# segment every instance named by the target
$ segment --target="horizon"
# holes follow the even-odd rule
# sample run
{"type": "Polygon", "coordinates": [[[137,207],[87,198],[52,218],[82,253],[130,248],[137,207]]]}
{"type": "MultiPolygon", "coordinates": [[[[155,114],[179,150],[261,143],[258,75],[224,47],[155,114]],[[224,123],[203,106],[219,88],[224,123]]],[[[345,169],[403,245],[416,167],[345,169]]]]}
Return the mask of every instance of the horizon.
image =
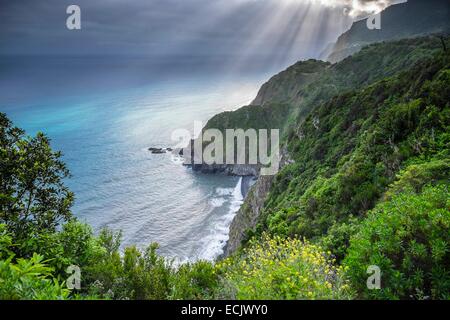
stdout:
{"type": "Polygon", "coordinates": [[[175,56],[183,55],[206,56],[232,55],[238,57],[236,63],[242,65],[256,56],[266,56],[281,64],[291,63],[301,59],[318,58],[320,53],[365,12],[364,7],[371,11],[375,8],[383,8],[398,1],[378,1],[375,6],[372,1],[353,1],[289,0],[226,0],[159,0],[149,1],[135,0],[123,5],[115,1],[103,0],[93,3],[86,0],[75,1],[81,10],[81,30],[67,30],[65,23],[67,16],[66,9],[73,1],[52,0],[45,2],[3,0],[0,7],[0,55],[41,56],[53,55],[60,56],[175,56]]]}

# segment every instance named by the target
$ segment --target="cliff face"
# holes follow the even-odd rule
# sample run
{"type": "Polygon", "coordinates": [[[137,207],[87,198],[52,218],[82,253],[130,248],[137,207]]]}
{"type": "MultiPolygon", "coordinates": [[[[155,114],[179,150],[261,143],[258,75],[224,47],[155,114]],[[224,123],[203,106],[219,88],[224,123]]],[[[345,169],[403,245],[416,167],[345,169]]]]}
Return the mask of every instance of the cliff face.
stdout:
{"type": "MultiPolygon", "coordinates": [[[[224,139],[224,156],[223,163],[226,163],[225,149],[226,129],[241,129],[245,130],[252,129],[258,130],[263,129],[269,130],[274,129],[279,129],[282,133],[290,115],[291,106],[286,103],[266,103],[262,106],[258,106],[252,105],[243,107],[238,110],[231,112],[224,112],[215,116],[209,120],[203,130],[203,132],[209,129],[216,129],[222,132],[224,139]]],[[[185,164],[193,168],[194,171],[205,173],[222,173],[230,175],[243,176],[258,176],[262,164],[215,164],[211,165],[204,163],[198,164],[194,164],[193,151],[191,157],[186,159],[185,164]]],[[[204,149],[210,142],[203,142],[204,149]]],[[[191,140],[191,150],[193,150],[192,146],[196,143],[191,140]]],[[[248,156],[248,146],[244,153],[248,156]]]]}
{"type": "Polygon", "coordinates": [[[422,36],[435,33],[448,33],[450,29],[449,5],[448,0],[409,0],[408,2],[394,5],[387,8],[381,13],[381,30],[368,30],[366,23],[366,19],[355,22],[350,29],[339,37],[330,54],[328,55],[327,60],[333,63],[340,61],[349,56],[361,50],[362,47],[368,44],[385,41],[422,36]]]}
{"type": "MultiPolygon", "coordinates": [[[[243,204],[237,213],[231,224],[229,234],[229,239],[224,254],[226,257],[232,254],[237,250],[238,250],[241,244],[246,238],[246,231],[254,229],[259,221],[260,214],[264,207],[267,198],[275,178],[275,176],[259,176],[255,184],[250,189],[246,196],[243,204]]],[[[285,147],[281,151],[280,169],[289,164],[293,163],[293,161],[290,157],[285,147]]]]}
{"type": "Polygon", "coordinates": [[[208,174],[214,174],[219,173],[234,176],[252,176],[256,177],[259,176],[259,172],[260,168],[258,165],[247,165],[243,164],[227,165],[225,164],[221,165],[215,164],[211,165],[205,164],[195,164],[191,166],[193,171],[208,174]]]}
{"type": "Polygon", "coordinates": [[[244,203],[239,210],[232,222],[229,233],[229,238],[224,255],[228,256],[238,250],[242,242],[246,237],[246,230],[252,230],[256,225],[262,209],[263,209],[265,200],[271,188],[274,177],[272,176],[261,176],[250,190],[245,199],[244,203]]]}

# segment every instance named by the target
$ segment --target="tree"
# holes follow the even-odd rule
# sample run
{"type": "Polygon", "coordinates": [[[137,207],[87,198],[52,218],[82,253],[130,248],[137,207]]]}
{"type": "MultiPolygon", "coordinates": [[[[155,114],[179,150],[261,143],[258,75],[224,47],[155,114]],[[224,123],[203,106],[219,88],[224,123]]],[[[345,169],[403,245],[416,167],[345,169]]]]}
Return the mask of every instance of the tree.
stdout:
{"type": "Polygon", "coordinates": [[[25,136],[24,131],[14,126],[4,113],[0,113],[0,223],[4,223],[14,238],[13,243],[26,243],[26,239],[31,239],[42,233],[54,232],[59,224],[70,220],[71,216],[70,208],[73,203],[74,196],[64,184],[63,180],[71,175],[65,165],[60,159],[62,154],[51,150],[49,138],[40,132],[34,137],[25,136]]]}

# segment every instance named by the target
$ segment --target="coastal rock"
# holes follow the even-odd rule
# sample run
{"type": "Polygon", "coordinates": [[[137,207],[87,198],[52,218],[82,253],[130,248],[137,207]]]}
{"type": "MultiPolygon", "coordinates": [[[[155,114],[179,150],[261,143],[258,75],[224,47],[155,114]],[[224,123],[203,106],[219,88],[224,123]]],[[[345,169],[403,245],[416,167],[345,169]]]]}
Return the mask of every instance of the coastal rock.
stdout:
{"type": "Polygon", "coordinates": [[[161,154],[166,153],[165,149],[161,148],[158,148],[152,147],[148,149],[152,154],[161,154]]]}
{"type": "MultiPolygon", "coordinates": [[[[265,203],[267,197],[271,189],[275,176],[259,176],[256,182],[250,188],[241,207],[234,218],[230,227],[229,234],[229,239],[225,248],[224,253],[225,257],[229,256],[238,250],[246,236],[246,230],[253,230],[256,226],[259,220],[260,215],[265,203]]],[[[294,162],[290,157],[286,149],[287,148],[281,148],[281,154],[280,169],[287,165],[294,162]]]]}
{"type": "Polygon", "coordinates": [[[164,154],[168,152],[172,152],[174,150],[171,148],[161,148],[155,147],[152,147],[148,148],[148,150],[149,151],[153,154],[164,154]]]}
{"type": "Polygon", "coordinates": [[[271,188],[274,176],[260,176],[257,181],[250,190],[243,204],[237,213],[231,224],[229,234],[229,239],[225,249],[224,255],[225,257],[229,256],[239,249],[242,242],[245,238],[246,231],[255,227],[257,223],[266,198],[271,188]]]}
{"type": "Polygon", "coordinates": [[[256,165],[219,165],[215,164],[211,165],[203,164],[196,164],[192,165],[187,163],[186,166],[191,166],[194,172],[199,172],[207,174],[215,174],[220,173],[232,176],[252,176],[256,177],[259,175],[259,171],[260,167],[256,165]]]}

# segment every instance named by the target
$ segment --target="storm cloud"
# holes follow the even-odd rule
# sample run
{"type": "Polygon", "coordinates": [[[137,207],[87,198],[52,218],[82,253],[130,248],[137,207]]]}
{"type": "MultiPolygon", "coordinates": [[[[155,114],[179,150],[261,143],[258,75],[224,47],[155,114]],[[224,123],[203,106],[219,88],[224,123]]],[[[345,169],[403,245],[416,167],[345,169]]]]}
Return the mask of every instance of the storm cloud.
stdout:
{"type": "Polygon", "coordinates": [[[351,25],[354,18],[361,15],[365,7],[370,10],[375,2],[383,7],[393,2],[384,0],[379,1],[361,0],[357,1],[291,0],[132,0],[128,1],[114,0],[50,0],[46,1],[24,0],[0,0],[0,54],[109,54],[146,55],[153,54],[164,55],[191,54],[195,55],[224,54],[240,54],[244,55],[261,54],[273,55],[283,59],[295,56],[299,58],[316,56],[325,45],[335,40],[338,35],[351,25]],[[66,29],[66,8],[73,3],[81,7],[82,29],[74,31],[66,29]],[[352,15],[346,15],[341,11],[346,5],[351,11],[352,15]]]}

